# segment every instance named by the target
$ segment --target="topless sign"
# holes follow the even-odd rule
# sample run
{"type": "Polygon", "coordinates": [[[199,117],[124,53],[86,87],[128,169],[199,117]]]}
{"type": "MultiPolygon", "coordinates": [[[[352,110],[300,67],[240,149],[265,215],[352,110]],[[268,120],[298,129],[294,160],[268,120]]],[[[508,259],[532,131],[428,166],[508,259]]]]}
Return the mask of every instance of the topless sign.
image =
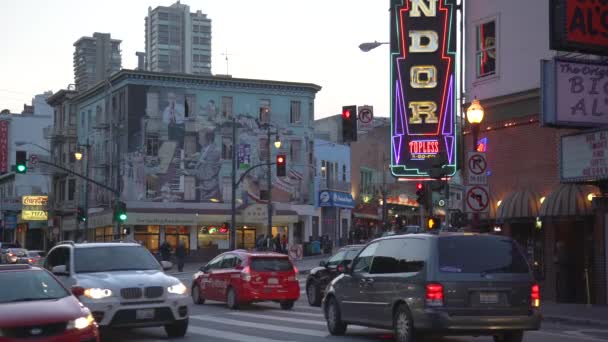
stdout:
{"type": "Polygon", "coordinates": [[[392,154],[391,171],[394,176],[403,177],[426,178],[435,158],[441,154],[447,157],[447,175],[453,175],[456,169],[455,108],[455,95],[459,92],[456,72],[457,60],[456,0],[391,0],[391,136],[392,154]]]}

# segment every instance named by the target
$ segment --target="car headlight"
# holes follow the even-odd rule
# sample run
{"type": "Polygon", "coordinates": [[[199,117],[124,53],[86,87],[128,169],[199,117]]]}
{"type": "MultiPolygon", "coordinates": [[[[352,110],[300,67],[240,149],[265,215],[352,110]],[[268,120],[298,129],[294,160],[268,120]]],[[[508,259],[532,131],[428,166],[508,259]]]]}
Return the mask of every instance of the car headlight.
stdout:
{"type": "Polygon", "coordinates": [[[169,293],[176,294],[184,294],[187,292],[187,288],[184,284],[180,282],[180,283],[174,285],[167,288],[167,290],[169,293]]]}
{"type": "Polygon", "coordinates": [[[112,296],[112,292],[110,289],[92,288],[88,288],[84,290],[84,296],[91,299],[101,299],[106,298],[112,296]]]}
{"type": "Polygon", "coordinates": [[[92,325],[95,320],[91,313],[87,316],[78,318],[74,320],[69,321],[67,327],[68,330],[77,329],[77,330],[81,330],[86,328],[92,325]]]}

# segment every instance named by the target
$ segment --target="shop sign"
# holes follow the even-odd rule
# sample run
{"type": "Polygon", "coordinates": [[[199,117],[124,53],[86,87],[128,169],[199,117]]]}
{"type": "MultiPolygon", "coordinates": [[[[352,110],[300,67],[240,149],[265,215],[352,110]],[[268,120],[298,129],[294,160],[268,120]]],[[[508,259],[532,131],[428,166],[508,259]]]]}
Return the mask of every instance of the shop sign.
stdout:
{"type": "Polygon", "coordinates": [[[46,206],[48,202],[48,196],[22,196],[22,204],[25,206],[41,206],[46,207],[46,206]]]}
{"type": "Polygon", "coordinates": [[[129,215],[126,224],[131,225],[197,225],[198,220],[197,220],[195,215],[174,214],[166,213],[129,213],[129,215]]]}
{"type": "Polygon", "coordinates": [[[27,221],[47,221],[48,219],[48,215],[47,211],[41,210],[23,210],[21,214],[22,218],[22,220],[27,221]]]}
{"type": "Polygon", "coordinates": [[[563,127],[569,126],[580,127],[595,127],[608,124],[608,64],[595,61],[585,61],[570,59],[557,58],[552,61],[541,61],[542,73],[541,111],[543,125],[563,127]]]}
{"type": "Polygon", "coordinates": [[[266,223],[268,220],[268,208],[266,204],[252,204],[245,208],[242,212],[242,218],[245,223],[266,223]]]}
{"type": "Polygon", "coordinates": [[[354,208],[354,201],[351,194],[341,192],[325,190],[319,192],[319,207],[331,207],[350,208],[354,208]]]}
{"type": "Polygon", "coordinates": [[[600,55],[608,55],[608,1],[602,0],[550,0],[550,48],[554,50],[570,51],[600,55]]]}
{"type": "Polygon", "coordinates": [[[457,39],[457,0],[391,0],[392,12],[390,30],[391,62],[391,139],[392,151],[391,170],[393,175],[399,177],[428,178],[434,159],[441,155],[447,157],[447,173],[449,177],[456,173],[457,140],[455,136],[456,115],[459,108],[455,104],[455,94],[460,94],[459,83],[459,73],[456,69],[461,64],[457,59],[457,51],[459,43],[457,39]]]}
{"type": "Polygon", "coordinates": [[[15,229],[17,225],[17,216],[13,215],[7,215],[3,218],[5,219],[4,227],[7,229],[15,229]]]}
{"type": "Polygon", "coordinates": [[[0,174],[8,172],[8,132],[9,120],[0,120],[0,174]]]}
{"type": "Polygon", "coordinates": [[[18,197],[14,197],[16,198],[7,198],[0,200],[0,208],[2,208],[2,210],[19,211],[22,209],[22,199],[18,197]]]}
{"type": "Polygon", "coordinates": [[[578,182],[595,181],[608,179],[608,130],[598,130],[592,132],[562,136],[560,147],[560,177],[562,182],[578,182]]]}

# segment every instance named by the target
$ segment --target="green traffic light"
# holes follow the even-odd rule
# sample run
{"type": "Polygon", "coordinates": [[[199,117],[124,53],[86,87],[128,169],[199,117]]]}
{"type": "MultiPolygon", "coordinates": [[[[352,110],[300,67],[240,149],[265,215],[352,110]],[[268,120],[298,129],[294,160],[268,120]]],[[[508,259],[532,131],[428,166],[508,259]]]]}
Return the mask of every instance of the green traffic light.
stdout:
{"type": "Polygon", "coordinates": [[[119,216],[119,218],[121,221],[125,221],[127,218],[127,214],[123,213],[122,212],[119,216]]]}
{"type": "Polygon", "coordinates": [[[17,171],[20,172],[25,172],[26,168],[26,166],[22,164],[18,164],[20,165],[17,165],[17,171]]]}

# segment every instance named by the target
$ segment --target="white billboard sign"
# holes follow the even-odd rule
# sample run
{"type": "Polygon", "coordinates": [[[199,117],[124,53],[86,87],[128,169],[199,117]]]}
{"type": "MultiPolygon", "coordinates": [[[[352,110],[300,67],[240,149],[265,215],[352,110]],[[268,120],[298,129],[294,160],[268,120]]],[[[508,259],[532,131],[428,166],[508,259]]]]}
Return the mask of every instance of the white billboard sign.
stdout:
{"type": "Polygon", "coordinates": [[[608,130],[600,130],[587,133],[569,135],[561,137],[560,156],[560,176],[562,182],[575,182],[594,181],[608,179],[608,130]]]}

